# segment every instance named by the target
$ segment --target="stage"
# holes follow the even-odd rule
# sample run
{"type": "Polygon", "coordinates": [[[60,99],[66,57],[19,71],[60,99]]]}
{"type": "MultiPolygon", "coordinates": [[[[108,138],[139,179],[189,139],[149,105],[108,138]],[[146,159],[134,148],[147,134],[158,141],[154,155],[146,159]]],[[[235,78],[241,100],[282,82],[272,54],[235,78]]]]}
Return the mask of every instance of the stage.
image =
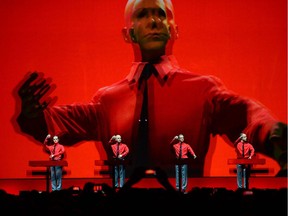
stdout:
{"type": "MultiPolygon", "coordinates": [[[[16,179],[0,179],[0,189],[4,190],[8,193],[18,195],[22,191],[29,191],[33,190],[42,191],[46,191],[46,178],[44,177],[42,178],[16,179]]],[[[188,185],[188,191],[196,187],[201,188],[224,188],[228,190],[237,190],[236,177],[234,177],[211,177],[193,178],[189,178],[188,185]]],[[[287,188],[287,177],[256,177],[250,176],[250,189],[276,189],[287,188]]],[[[104,183],[112,187],[112,178],[63,178],[63,189],[67,189],[74,186],[82,189],[85,183],[90,182],[96,184],[100,184],[104,183]]],[[[139,188],[162,188],[162,186],[153,176],[148,178],[143,178],[132,187],[139,188]]],[[[175,178],[169,178],[169,182],[174,186],[175,184],[175,178]]]]}

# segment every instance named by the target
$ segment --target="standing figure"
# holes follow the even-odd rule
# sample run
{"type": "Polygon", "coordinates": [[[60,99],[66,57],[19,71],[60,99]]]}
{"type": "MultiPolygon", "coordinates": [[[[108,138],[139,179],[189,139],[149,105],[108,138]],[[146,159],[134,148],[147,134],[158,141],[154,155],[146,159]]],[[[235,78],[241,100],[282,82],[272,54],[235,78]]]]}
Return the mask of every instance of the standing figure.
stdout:
{"type": "Polygon", "coordinates": [[[114,176],[113,175],[114,183],[114,188],[118,188],[118,187],[122,188],[125,182],[125,176],[126,168],[124,162],[125,159],[129,152],[129,149],[127,145],[121,142],[122,140],[121,136],[119,135],[115,135],[110,139],[109,143],[112,144],[111,146],[114,162],[113,168],[113,172],[114,176]]]}
{"type": "MultiPolygon", "coordinates": [[[[63,159],[65,150],[64,146],[59,143],[59,138],[58,136],[54,136],[53,139],[53,144],[49,146],[49,142],[51,142],[51,136],[52,135],[48,134],[45,139],[44,142],[46,150],[49,151],[50,155],[50,157],[49,155],[50,160],[59,161],[63,159]]],[[[50,169],[51,183],[52,191],[58,191],[62,189],[62,166],[51,166],[50,169]]]]}
{"type": "Polygon", "coordinates": [[[190,145],[184,142],[184,136],[183,134],[179,134],[179,136],[175,136],[171,142],[176,158],[175,173],[176,173],[175,177],[176,185],[176,189],[184,193],[185,193],[187,188],[188,182],[188,161],[187,161],[190,155],[194,157],[195,160],[197,156],[190,145]],[[176,140],[180,141],[176,143],[173,142],[176,140]],[[179,183],[180,184],[182,185],[180,187],[179,183]]]}
{"type": "MultiPolygon", "coordinates": [[[[237,159],[250,159],[254,156],[255,150],[253,146],[248,142],[247,141],[247,136],[245,133],[241,133],[240,137],[236,141],[236,149],[237,159]]],[[[244,189],[248,189],[249,187],[249,181],[251,166],[250,164],[238,164],[236,165],[237,171],[237,184],[238,188],[243,188],[243,183],[244,185],[244,189]]]]}

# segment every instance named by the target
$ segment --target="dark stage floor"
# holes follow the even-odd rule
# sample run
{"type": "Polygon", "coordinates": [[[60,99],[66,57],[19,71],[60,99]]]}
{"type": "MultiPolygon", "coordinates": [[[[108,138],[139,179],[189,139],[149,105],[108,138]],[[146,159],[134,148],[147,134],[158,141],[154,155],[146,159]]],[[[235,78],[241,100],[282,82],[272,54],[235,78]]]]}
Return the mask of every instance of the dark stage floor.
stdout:
{"type": "MultiPolygon", "coordinates": [[[[4,190],[8,193],[18,195],[20,191],[32,191],[30,190],[47,191],[47,178],[30,178],[28,179],[0,179],[0,189],[4,190]]],[[[236,177],[203,177],[201,178],[189,178],[188,185],[188,191],[196,187],[201,188],[224,188],[230,190],[237,190],[236,181],[236,177]]],[[[249,189],[279,189],[288,187],[287,182],[287,178],[283,177],[251,177],[250,182],[249,189]]],[[[104,183],[112,187],[112,180],[109,178],[63,178],[63,190],[75,186],[82,188],[87,182],[91,182],[95,184],[99,184],[104,183]]],[[[162,188],[162,185],[154,178],[148,177],[150,178],[143,178],[132,187],[139,188],[162,188]]],[[[175,178],[169,178],[169,181],[174,187],[175,183],[175,178]]],[[[48,183],[49,191],[50,189],[50,183],[48,183]]]]}

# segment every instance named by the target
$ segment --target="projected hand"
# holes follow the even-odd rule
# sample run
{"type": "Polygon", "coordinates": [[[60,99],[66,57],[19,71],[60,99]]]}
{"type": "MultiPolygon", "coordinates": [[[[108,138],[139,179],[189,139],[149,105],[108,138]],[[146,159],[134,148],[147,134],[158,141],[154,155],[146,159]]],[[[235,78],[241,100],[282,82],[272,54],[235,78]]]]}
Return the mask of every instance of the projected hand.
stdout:
{"type": "Polygon", "coordinates": [[[278,122],[279,123],[275,124],[271,131],[270,135],[270,139],[271,151],[273,154],[273,156],[277,161],[280,166],[281,170],[278,172],[276,176],[281,177],[287,177],[287,125],[286,123],[278,122]]]}
{"type": "Polygon", "coordinates": [[[32,118],[36,117],[48,106],[51,101],[51,99],[46,95],[45,94],[50,90],[51,86],[47,80],[39,76],[41,75],[37,72],[32,72],[34,73],[31,73],[27,80],[21,85],[18,91],[18,95],[19,95],[22,103],[21,106],[21,114],[25,116],[25,117],[32,118]]]}

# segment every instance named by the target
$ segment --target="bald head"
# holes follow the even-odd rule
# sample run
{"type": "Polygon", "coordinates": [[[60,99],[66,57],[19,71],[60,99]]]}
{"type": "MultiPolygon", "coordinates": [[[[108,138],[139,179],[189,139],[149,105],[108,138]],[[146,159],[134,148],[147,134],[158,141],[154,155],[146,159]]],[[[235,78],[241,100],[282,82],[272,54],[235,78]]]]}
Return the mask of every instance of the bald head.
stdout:
{"type": "Polygon", "coordinates": [[[121,143],[122,140],[121,135],[117,135],[115,136],[115,140],[117,143],[121,143]]]}
{"type": "Polygon", "coordinates": [[[175,23],[174,12],[173,6],[171,0],[128,0],[125,8],[124,19],[125,25],[122,31],[123,36],[126,42],[131,43],[134,50],[135,58],[140,61],[146,58],[145,55],[149,58],[151,53],[153,53],[159,56],[165,54],[167,55],[172,54],[172,45],[175,39],[178,38],[178,28],[175,23]]]}
{"type": "Polygon", "coordinates": [[[156,4],[166,12],[168,21],[171,25],[175,25],[174,18],[174,9],[171,0],[128,0],[125,9],[124,16],[125,26],[128,28],[132,26],[132,21],[131,19],[133,15],[133,13],[141,7],[141,4],[145,6],[146,5],[152,2],[153,2],[156,4]]]}

